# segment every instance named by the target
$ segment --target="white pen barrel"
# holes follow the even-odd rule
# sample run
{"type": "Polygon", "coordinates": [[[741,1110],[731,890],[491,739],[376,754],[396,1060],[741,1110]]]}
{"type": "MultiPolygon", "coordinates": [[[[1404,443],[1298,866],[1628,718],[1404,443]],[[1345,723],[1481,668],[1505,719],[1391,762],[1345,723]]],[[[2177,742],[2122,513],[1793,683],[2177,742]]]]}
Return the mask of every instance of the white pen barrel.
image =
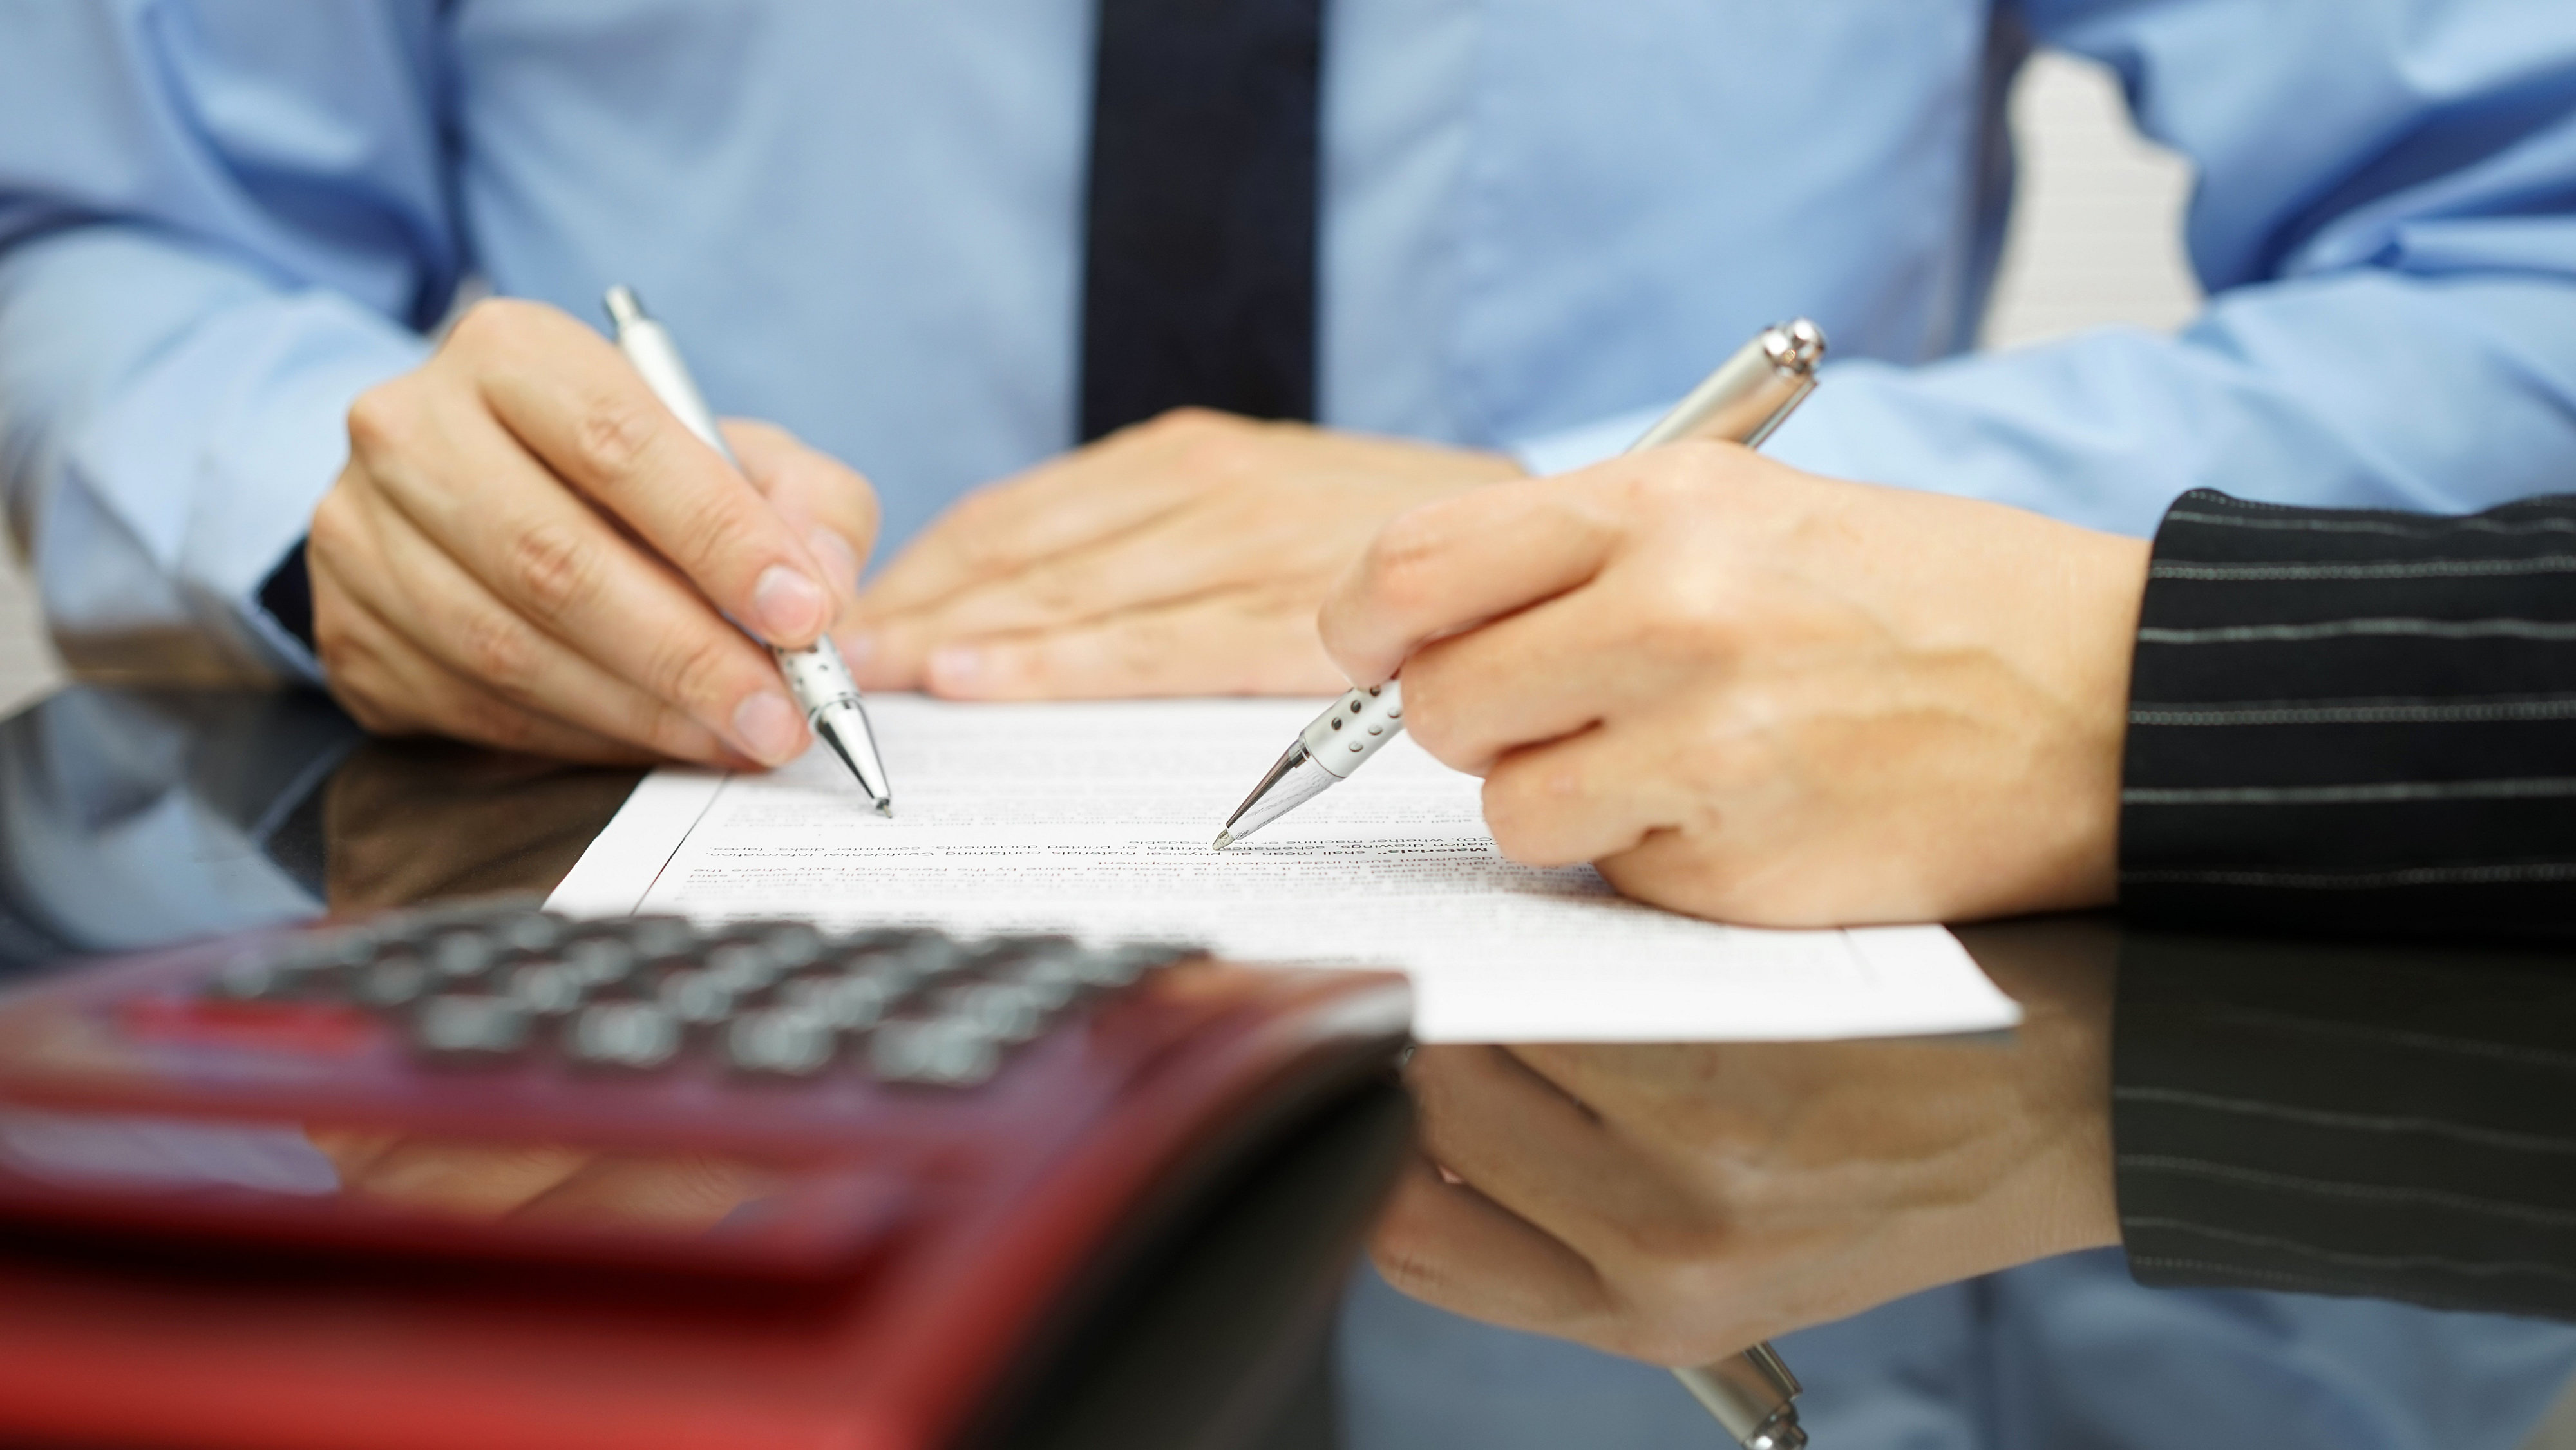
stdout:
{"type": "Polygon", "coordinates": [[[841,704],[860,705],[859,691],[831,637],[824,636],[802,651],[773,648],[773,653],[798,699],[803,703],[810,723],[814,716],[841,704]]]}
{"type": "Polygon", "coordinates": [[[1306,727],[1299,737],[1313,759],[1336,779],[1346,778],[1384,745],[1403,733],[1401,685],[1397,680],[1382,685],[1352,690],[1306,727]]]}

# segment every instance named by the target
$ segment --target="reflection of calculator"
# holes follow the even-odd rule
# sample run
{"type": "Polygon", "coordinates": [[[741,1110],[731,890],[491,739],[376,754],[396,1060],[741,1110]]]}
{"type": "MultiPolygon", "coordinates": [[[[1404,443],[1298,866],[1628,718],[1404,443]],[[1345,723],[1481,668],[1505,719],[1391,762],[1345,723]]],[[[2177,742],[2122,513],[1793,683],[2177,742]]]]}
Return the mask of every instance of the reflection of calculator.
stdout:
{"type": "Polygon", "coordinates": [[[1384,1074],[1409,1020],[1402,980],[1378,974],[1257,972],[1163,945],[1093,948],[1051,936],[959,942],[929,931],[835,935],[789,921],[701,929],[673,918],[572,922],[516,906],[477,906],[204,946],[62,974],[0,1000],[0,1215],[15,1222],[0,1258],[0,1433],[103,1442],[233,1445],[703,1444],[901,1447],[1065,1436],[1072,1415],[1033,1420],[1032,1398],[1115,1352],[1178,1261],[1225,1234],[1218,1208],[1261,1216],[1303,1193],[1318,1206],[1224,1273],[1254,1270],[1238,1320],[1292,1262],[1314,1283],[1289,1296],[1319,1310],[1402,1141],[1384,1074]],[[1295,1184],[1260,1176],[1291,1159],[1322,1166],[1295,1184]]]}

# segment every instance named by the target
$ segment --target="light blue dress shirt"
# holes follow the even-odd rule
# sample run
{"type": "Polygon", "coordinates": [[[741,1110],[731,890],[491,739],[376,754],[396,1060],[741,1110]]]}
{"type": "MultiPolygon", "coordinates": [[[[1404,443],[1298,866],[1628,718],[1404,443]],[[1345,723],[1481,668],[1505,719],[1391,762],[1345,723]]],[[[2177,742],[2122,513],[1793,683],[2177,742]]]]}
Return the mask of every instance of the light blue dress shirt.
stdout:
{"type": "MultiPolygon", "coordinates": [[[[1802,312],[1824,323],[1844,360],[1773,451],[1821,472],[1991,497],[2138,533],[2190,486],[2300,502],[2467,508],[2576,483],[2576,4],[2519,0],[1329,0],[1325,89],[1321,412],[1335,425],[1519,450],[1546,467],[1611,453],[1758,324],[1802,312]],[[2080,51],[2118,68],[2141,126],[2198,167],[2189,252],[2214,304],[2183,337],[2113,330],[2003,356],[1966,356],[1990,285],[2012,183],[2001,99],[2032,43],[2080,51]]],[[[632,282],[675,327],[716,407],[777,419],[874,477],[894,547],[962,491],[1037,461],[1072,441],[1091,6],[1084,0],[390,0],[325,4],[0,0],[0,478],[57,631],[80,637],[180,628],[247,662],[311,667],[249,601],[345,458],[342,414],[358,391],[412,367],[465,275],[592,317],[606,283],[632,282]]],[[[2275,1295],[2147,1293],[2095,1255],[1981,1280],[1799,1337],[1821,1416],[1870,1446],[2509,1447],[2576,1361],[2576,1333],[2534,1324],[2275,1295]]],[[[1704,1443],[1695,1411],[1654,1374],[1360,1294],[1345,1324],[1354,1446],[1704,1443]]]]}

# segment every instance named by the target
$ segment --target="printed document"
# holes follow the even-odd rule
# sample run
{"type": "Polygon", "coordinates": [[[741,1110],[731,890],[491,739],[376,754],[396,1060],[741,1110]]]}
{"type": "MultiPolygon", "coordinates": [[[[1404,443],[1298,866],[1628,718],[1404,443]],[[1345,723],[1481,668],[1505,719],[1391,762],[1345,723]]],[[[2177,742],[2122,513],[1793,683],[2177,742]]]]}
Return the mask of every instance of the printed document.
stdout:
{"type": "Polygon", "coordinates": [[[970,706],[888,694],[867,702],[894,791],[896,817],[876,816],[838,761],[819,750],[767,776],[664,769],[644,781],[548,903],[576,915],[664,913],[709,919],[797,915],[843,928],[922,924],[968,935],[1042,929],[1099,941],[1146,939],[1203,943],[1238,961],[1402,969],[1413,977],[1423,1041],[1646,1041],[1790,1039],[1973,1032],[2011,1027],[2019,1015],[1946,930],[1933,926],[1809,932],[1758,931],[1703,922],[1620,899],[1591,868],[1534,869],[1503,859],[1481,821],[1478,780],[1443,768],[1407,738],[1391,744],[1351,779],[1222,854],[1210,849],[1218,827],[1321,703],[1262,699],[970,706]]]}

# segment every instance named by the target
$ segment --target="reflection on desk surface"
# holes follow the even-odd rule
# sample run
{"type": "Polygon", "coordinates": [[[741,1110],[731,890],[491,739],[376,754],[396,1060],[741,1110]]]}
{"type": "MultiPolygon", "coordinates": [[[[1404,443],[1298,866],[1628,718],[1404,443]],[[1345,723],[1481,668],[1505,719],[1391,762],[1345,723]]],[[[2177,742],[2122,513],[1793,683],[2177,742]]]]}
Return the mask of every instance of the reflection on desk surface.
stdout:
{"type": "Polygon", "coordinates": [[[325,697],[310,692],[166,691],[78,687],[51,696],[0,724],[0,978],[65,956],[128,951],[325,913],[355,914],[423,900],[511,891],[543,893],[559,879],[632,788],[638,772],[576,767],[433,741],[371,741],[325,697]]]}
{"type": "MultiPolygon", "coordinates": [[[[0,979],[63,957],[132,950],[325,913],[356,915],[423,900],[551,889],[622,802],[641,773],[571,766],[433,741],[372,741],[325,698],[308,692],[162,692],[86,687],[62,691],[0,724],[0,979]]],[[[2121,1048],[2135,1059],[2169,1051],[2175,992],[2193,997],[2195,1012],[2263,1022],[2277,1036],[2364,1042],[2383,1031],[2456,1042],[2461,1070],[2442,1091],[2479,1095],[2479,1062],[2523,1062],[2576,1030],[2576,983],[2561,953],[2431,945],[2305,943],[2124,933],[2109,914],[1965,926],[1960,939],[2006,990],[2030,1003],[2040,976],[2076,974],[2107,987],[2118,961],[2121,1048]]],[[[2307,1111],[2328,1112],[2349,1096],[2383,1111],[2386,1080],[2325,1053],[2307,1111]]],[[[2493,1089],[2576,1116],[2576,1073],[2523,1073],[2493,1089]]],[[[2196,1031],[2189,1040],[2211,1051],[2228,1037],[2196,1031]]],[[[2276,1042],[2256,1054],[2277,1069],[2284,1057],[2276,1042]]]]}

